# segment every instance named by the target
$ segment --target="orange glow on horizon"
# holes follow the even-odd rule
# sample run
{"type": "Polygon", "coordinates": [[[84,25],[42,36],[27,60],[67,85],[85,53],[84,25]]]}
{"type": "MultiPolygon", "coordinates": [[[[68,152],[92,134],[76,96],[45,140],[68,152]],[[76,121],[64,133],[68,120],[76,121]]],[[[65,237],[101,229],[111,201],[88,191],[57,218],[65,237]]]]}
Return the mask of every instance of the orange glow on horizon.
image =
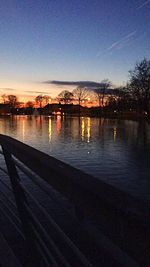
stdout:
{"type": "MultiPolygon", "coordinates": [[[[31,102],[33,102],[34,107],[38,108],[40,106],[39,105],[35,103],[35,98],[39,95],[43,95],[41,96],[47,95],[49,98],[49,104],[59,103],[59,101],[57,98],[58,94],[63,90],[63,86],[62,88],[54,87],[53,85],[49,84],[43,84],[39,82],[32,82],[28,83],[23,81],[1,81],[0,86],[0,103],[4,103],[4,98],[3,100],[2,95],[13,95],[17,96],[18,102],[20,102],[20,106],[22,107],[26,107],[26,103],[30,101],[31,102]]],[[[88,96],[88,98],[81,101],[81,105],[84,107],[94,107],[99,106],[98,100],[96,98],[88,96]]],[[[108,102],[109,96],[106,96],[104,100],[105,106],[108,102]]],[[[67,87],[67,90],[72,91],[74,87],[67,87]]],[[[74,100],[72,104],[78,104],[78,100],[74,100]]],[[[46,105],[46,102],[43,102],[42,107],[46,105]]]]}

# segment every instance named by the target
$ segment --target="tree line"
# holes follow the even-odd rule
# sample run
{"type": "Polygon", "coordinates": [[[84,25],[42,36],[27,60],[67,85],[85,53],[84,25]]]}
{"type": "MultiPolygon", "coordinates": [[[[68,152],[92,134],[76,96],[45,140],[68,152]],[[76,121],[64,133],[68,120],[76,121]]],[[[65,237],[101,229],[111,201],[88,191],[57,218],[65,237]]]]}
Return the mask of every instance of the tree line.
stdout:
{"type": "Polygon", "coordinates": [[[118,89],[118,97],[115,99],[110,99],[108,107],[110,109],[115,109],[119,111],[134,111],[138,113],[144,113],[150,116],[150,60],[149,60],[145,58],[141,61],[136,63],[136,64],[133,70],[129,71],[129,80],[125,87],[119,88],[118,89]]]}
{"type": "MultiPolygon", "coordinates": [[[[81,103],[85,100],[91,99],[91,101],[97,98],[98,105],[102,110],[119,111],[134,111],[139,113],[144,112],[150,115],[150,60],[145,58],[141,61],[136,63],[134,69],[129,72],[129,80],[126,85],[127,86],[112,89],[112,83],[108,79],[102,80],[97,88],[91,89],[83,86],[79,86],[72,91],[72,92],[68,90],[64,90],[59,93],[56,100],[60,103],[69,104],[73,101],[76,101],[79,106],[83,104],[81,103]],[[107,94],[107,102],[104,100],[107,94]]],[[[18,98],[14,95],[8,95],[4,94],[1,96],[4,104],[8,104],[11,108],[15,108],[19,103],[18,98]]],[[[51,98],[47,95],[39,95],[35,97],[35,104],[41,108],[49,103],[51,98]]],[[[33,108],[34,106],[34,102],[29,100],[26,104],[26,107],[33,108]]]]}
{"type": "MultiPolygon", "coordinates": [[[[59,93],[56,99],[58,99],[56,100],[61,103],[68,104],[72,102],[70,101],[76,101],[80,106],[82,103],[82,101],[86,101],[89,97],[90,98],[94,99],[94,97],[98,99],[99,105],[104,105],[104,100],[106,89],[110,88],[111,86],[111,82],[107,79],[105,80],[104,80],[99,84],[99,88],[97,88],[93,90],[83,86],[79,86],[76,88],[71,92],[68,90],[64,90],[59,93]]],[[[19,106],[20,102],[18,100],[17,96],[13,95],[9,95],[3,94],[1,97],[4,104],[9,104],[11,108],[12,107],[15,108],[13,107],[19,106]]],[[[45,105],[47,105],[51,99],[48,95],[39,95],[35,97],[34,101],[38,107],[39,106],[41,108],[45,105]]],[[[26,104],[27,107],[33,107],[34,105],[33,101],[28,101],[26,104]]]]}

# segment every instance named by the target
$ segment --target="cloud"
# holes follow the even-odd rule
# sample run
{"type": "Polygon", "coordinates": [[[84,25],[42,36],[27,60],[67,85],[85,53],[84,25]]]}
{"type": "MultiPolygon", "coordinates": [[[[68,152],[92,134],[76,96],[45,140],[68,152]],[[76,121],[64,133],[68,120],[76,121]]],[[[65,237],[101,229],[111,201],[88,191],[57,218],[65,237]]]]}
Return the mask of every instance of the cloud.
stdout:
{"type": "Polygon", "coordinates": [[[23,92],[30,93],[43,94],[51,94],[49,92],[45,91],[30,91],[28,90],[23,92]]]}
{"type": "Polygon", "coordinates": [[[145,1],[144,3],[137,7],[137,11],[138,10],[150,3],[150,0],[145,1]]]}
{"type": "Polygon", "coordinates": [[[0,90],[9,91],[16,91],[16,89],[10,88],[0,88],[0,90]]]}
{"type": "Polygon", "coordinates": [[[136,30],[126,35],[122,38],[115,42],[109,47],[108,46],[107,51],[109,51],[120,48],[121,47],[125,45],[123,44],[125,44],[129,41],[130,41],[131,38],[134,37],[137,32],[136,30]]]}
{"type": "Polygon", "coordinates": [[[100,83],[95,82],[91,81],[60,81],[55,80],[51,81],[44,81],[43,83],[56,85],[57,86],[76,86],[91,87],[89,88],[94,87],[98,87],[100,83]]]}
{"type": "MultiPolygon", "coordinates": [[[[28,90],[26,90],[22,91],[21,89],[21,92],[28,93],[34,94],[32,93],[37,94],[48,94],[46,95],[52,94],[46,91],[36,91],[30,90],[32,91],[28,90]]],[[[11,93],[11,91],[20,92],[20,90],[19,89],[9,88],[0,88],[1,91],[6,91],[7,94],[10,90],[11,93]]]]}

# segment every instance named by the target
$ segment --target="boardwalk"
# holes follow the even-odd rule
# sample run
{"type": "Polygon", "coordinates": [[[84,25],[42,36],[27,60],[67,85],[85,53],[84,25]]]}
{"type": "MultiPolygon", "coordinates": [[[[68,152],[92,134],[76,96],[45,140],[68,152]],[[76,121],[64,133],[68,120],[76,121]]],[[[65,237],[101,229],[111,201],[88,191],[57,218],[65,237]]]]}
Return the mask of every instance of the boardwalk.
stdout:
{"type": "Polygon", "coordinates": [[[150,260],[150,255],[149,250],[150,244],[149,231],[149,207],[124,193],[113,188],[99,181],[95,178],[80,171],[47,155],[9,137],[0,135],[0,141],[4,155],[1,155],[0,188],[1,192],[0,207],[1,214],[0,219],[1,232],[0,235],[0,262],[2,267],[25,266],[89,266],[113,266],[117,267],[126,266],[149,266],[150,260]]]}

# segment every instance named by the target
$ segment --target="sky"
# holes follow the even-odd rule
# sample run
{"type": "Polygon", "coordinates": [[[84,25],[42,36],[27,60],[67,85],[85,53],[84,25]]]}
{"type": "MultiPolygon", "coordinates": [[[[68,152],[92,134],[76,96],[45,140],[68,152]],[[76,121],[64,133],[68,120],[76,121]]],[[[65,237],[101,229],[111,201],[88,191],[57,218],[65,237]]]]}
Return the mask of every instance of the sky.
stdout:
{"type": "Polygon", "coordinates": [[[45,81],[93,81],[98,82],[107,78],[112,81],[114,86],[125,85],[128,79],[128,71],[134,68],[136,62],[140,61],[145,57],[149,59],[150,55],[150,0],[104,0],[47,0],[0,0],[0,57],[1,61],[0,68],[0,95],[5,94],[14,94],[31,100],[35,96],[39,94],[48,94],[53,97],[65,88],[69,89],[73,89],[73,87],[58,86],[53,84],[45,83],[45,81]]]}

